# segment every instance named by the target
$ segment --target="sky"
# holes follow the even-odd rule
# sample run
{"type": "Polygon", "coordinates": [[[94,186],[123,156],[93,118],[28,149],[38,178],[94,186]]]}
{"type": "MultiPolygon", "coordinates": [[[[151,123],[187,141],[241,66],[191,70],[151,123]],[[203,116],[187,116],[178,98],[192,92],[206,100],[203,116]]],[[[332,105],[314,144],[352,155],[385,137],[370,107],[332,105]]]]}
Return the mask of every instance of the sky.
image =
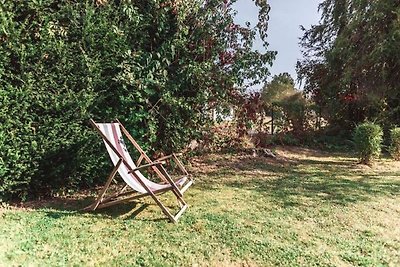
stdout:
{"type": "MultiPolygon", "coordinates": [[[[320,18],[318,11],[318,5],[322,0],[267,0],[271,7],[268,33],[269,50],[277,51],[278,53],[270,71],[272,76],[280,73],[289,72],[295,80],[297,78],[295,68],[297,60],[302,58],[301,51],[299,44],[299,39],[303,34],[299,26],[302,25],[307,29],[313,24],[317,24],[320,18]]],[[[252,0],[238,0],[234,7],[238,12],[236,19],[237,23],[243,24],[247,21],[251,22],[251,26],[255,26],[257,22],[258,9],[252,0]]],[[[263,52],[261,41],[257,41],[254,48],[263,52]]],[[[260,89],[262,85],[253,87],[253,89],[260,89]]]]}

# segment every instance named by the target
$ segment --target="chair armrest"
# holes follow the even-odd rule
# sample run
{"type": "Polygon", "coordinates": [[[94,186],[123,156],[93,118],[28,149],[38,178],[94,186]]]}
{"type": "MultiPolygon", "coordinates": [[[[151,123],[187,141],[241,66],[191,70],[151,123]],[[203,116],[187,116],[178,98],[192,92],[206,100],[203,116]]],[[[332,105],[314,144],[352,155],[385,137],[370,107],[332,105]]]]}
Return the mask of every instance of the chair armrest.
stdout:
{"type": "Polygon", "coordinates": [[[183,154],[181,153],[174,153],[172,154],[158,158],[154,161],[161,161],[174,157],[174,155],[176,156],[180,156],[183,154]]]}
{"type": "Polygon", "coordinates": [[[156,162],[154,162],[147,164],[142,165],[133,169],[127,172],[130,173],[131,173],[141,169],[150,167],[160,165],[162,165],[162,162],[154,161],[156,162]]]}
{"type": "Polygon", "coordinates": [[[181,161],[179,160],[178,156],[184,155],[181,153],[172,153],[172,154],[165,156],[159,158],[154,161],[155,162],[160,162],[168,159],[172,159],[177,165],[180,170],[183,174],[188,175],[188,173],[185,168],[181,161]]]}

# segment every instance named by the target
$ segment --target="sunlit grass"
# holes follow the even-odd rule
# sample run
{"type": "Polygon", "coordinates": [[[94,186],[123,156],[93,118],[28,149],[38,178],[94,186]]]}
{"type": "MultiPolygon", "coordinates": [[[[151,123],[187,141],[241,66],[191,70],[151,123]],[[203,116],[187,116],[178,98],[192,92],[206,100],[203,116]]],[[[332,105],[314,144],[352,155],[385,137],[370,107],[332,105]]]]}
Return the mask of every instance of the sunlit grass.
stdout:
{"type": "MultiPolygon", "coordinates": [[[[29,204],[25,208],[5,207],[0,209],[0,265],[51,266],[61,265],[166,266],[294,266],[298,265],[345,266],[376,266],[381,265],[400,266],[400,164],[383,159],[372,168],[356,165],[356,159],[344,154],[331,154],[301,149],[277,149],[279,161],[236,155],[213,155],[193,160],[192,170],[196,178],[196,183],[184,196],[190,207],[177,224],[172,224],[165,220],[157,206],[149,199],[144,202],[124,204],[94,213],[83,213],[78,210],[91,200],[73,197],[29,204]]],[[[175,204],[173,198],[167,196],[162,199],[169,205],[175,204]]]]}

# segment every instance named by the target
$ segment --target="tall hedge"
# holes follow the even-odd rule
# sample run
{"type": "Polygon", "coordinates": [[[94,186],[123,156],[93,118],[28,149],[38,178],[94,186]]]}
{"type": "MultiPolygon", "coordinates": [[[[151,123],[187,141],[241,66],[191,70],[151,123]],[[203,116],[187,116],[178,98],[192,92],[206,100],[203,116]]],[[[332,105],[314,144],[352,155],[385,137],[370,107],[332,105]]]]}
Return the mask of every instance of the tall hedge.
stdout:
{"type": "MultiPolygon", "coordinates": [[[[89,117],[106,122],[118,117],[147,150],[156,149],[168,151],[180,148],[201,131],[208,120],[207,109],[219,102],[228,100],[237,90],[234,85],[241,85],[247,79],[258,81],[265,77],[274,54],[270,51],[263,54],[250,50],[257,30],[234,24],[231,4],[220,5],[221,1],[179,1],[143,0],[87,1],[32,0],[16,1],[0,0],[0,200],[12,197],[24,198],[51,193],[64,189],[85,187],[98,183],[110,166],[100,139],[88,126],[89,117]]],[[[260,15],[269,12],[265,3],[260,9],[260,15]]],[[[265,34],[266,24],[260,23],[264,28],[260,32],[265,34]]]]}

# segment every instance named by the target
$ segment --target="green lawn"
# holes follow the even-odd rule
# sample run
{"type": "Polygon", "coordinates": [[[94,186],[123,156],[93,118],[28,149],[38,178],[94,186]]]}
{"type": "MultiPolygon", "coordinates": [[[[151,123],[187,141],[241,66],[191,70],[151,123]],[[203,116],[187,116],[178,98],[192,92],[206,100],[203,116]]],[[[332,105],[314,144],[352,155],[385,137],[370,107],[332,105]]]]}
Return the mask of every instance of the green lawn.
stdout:
{"type": "MultiPolygon", "coordinates": [[[[177,225],[169,223],[149,198],[146,202],[124,204],[94,213],[83,213],[79,211],[90,199],[77,196],[27,204],[23,207],[6,206],[0,209],[0,266],[106,265],[119,266],[293,266],[400,266],[400,164],[384,159],[371,168],[356,164],[356,158],[343,154],[331,154],[303,149],[281,149],[277,150],[279,160],[236,155],[215,155],[193,159],[192,170],[197,182],[184,196],[190,206],[177,225]]],[[[171,196],[165,196],[164,200],[170,205],[175,203],[171,196]]]]}

